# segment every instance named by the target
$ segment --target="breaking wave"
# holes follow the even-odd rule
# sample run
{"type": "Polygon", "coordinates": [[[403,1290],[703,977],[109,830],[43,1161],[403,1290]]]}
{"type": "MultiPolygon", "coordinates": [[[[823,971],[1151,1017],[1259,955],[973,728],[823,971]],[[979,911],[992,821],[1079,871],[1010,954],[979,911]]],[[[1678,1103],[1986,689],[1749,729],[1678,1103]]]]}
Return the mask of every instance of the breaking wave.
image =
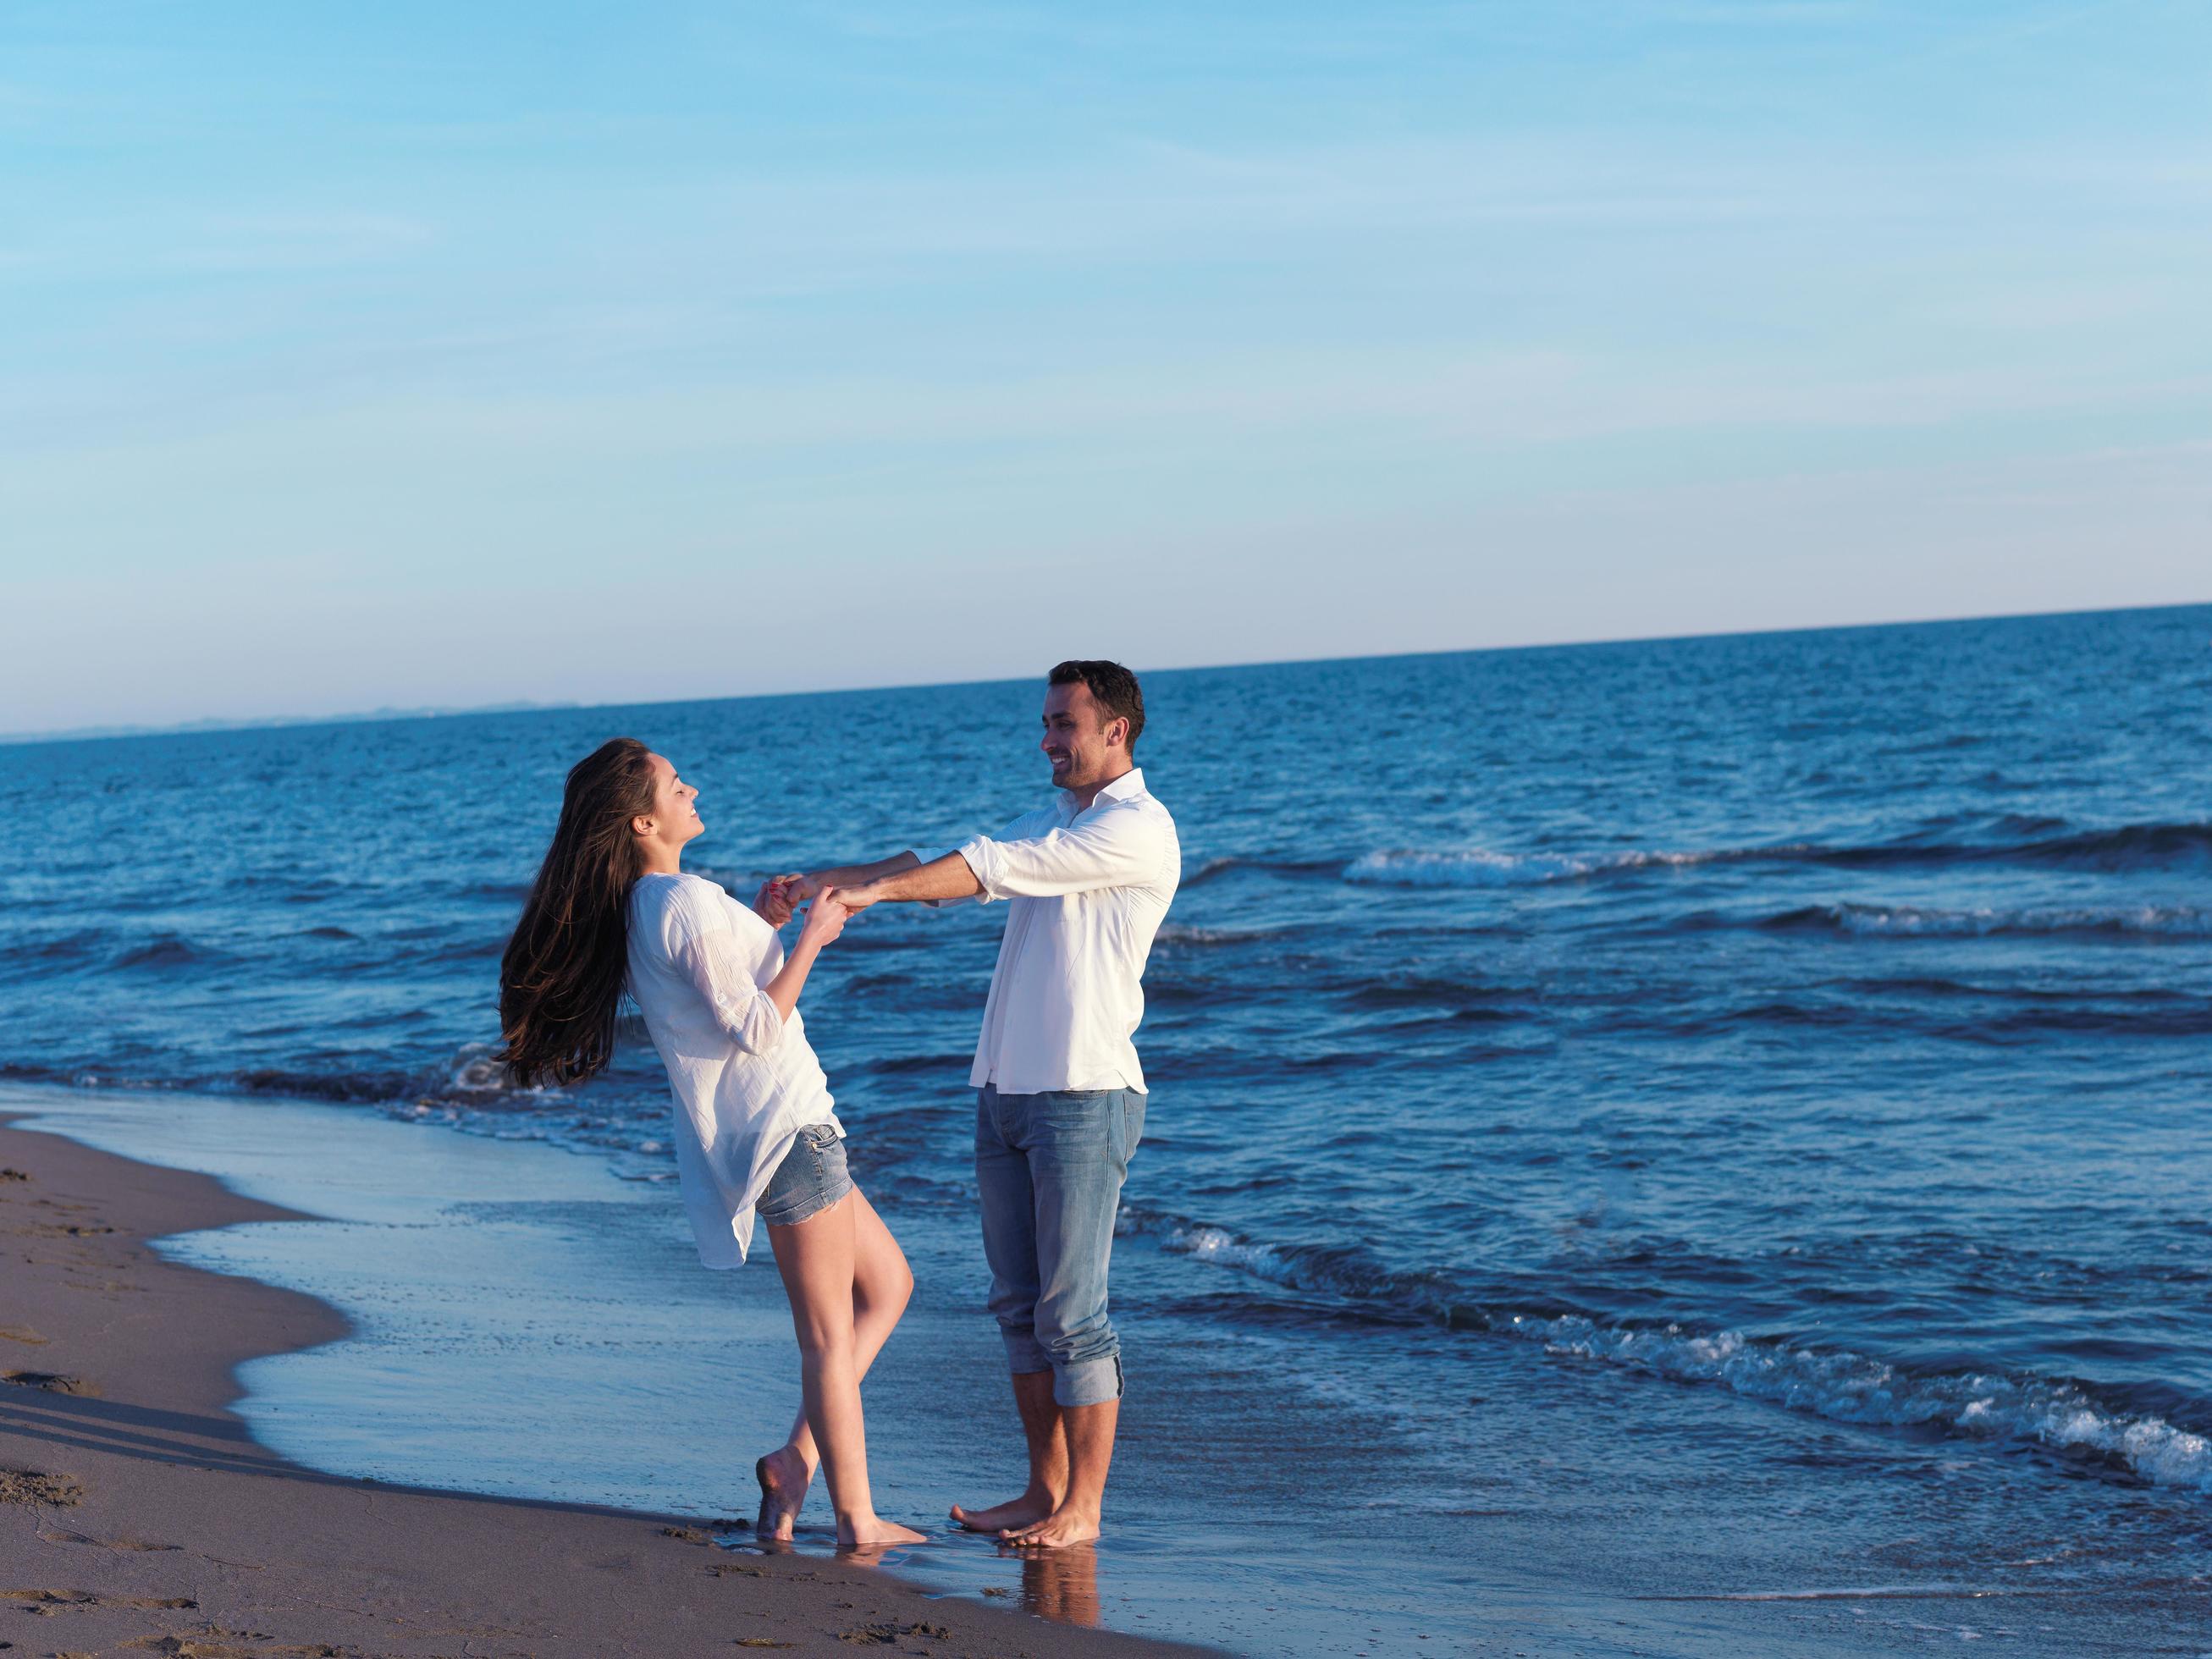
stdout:
{"type": "Polygon", "coordinates": [[[1721,1387],[1738,1395],[1837,1422],[1936,1431],[1966,1439],[2027,1443],[2067,1457],[2097,1461],[2113,1472],[2159,1486],[2212,1494],[2212,1439],[2151,1413],[2127,1411],[2071,1380],[1962,1370],[1917,1372],[1867,1354],[1749,1337],[1734,1329],[1699,1330],[1679,1322],[1607,1321],[1560,1305],[1517,1307],[1463,1298],[1437,1276],[1382,1272],[1358,1250],[1279,1246],[1243,1238],[1224,1228],[1132,1212],[1125,1230],[1155,1234],[1165,1250],[1246,1273],[1289,1289],[1342,1301],[1388,1323],[1418,1320],[1511,1337],[1554,1352],[1626,1367],[1681,1382],[1721,1387]]]}
{"type": "Polygon", "coordinates": [[[2212,911],[2190,906],[2058,907],[2015,909],[1996,908],[1954,908],[1840,903],[1795,908],[1765,919],[1759,925],[1776,930],[1822,931],[1847,935],[1966,937],[2010,934],[2047,936],[2072,934],[2198,937],[2212,935],[2212,911]]]}
{"type": "Polygon", "coordinates": [[[1914,836],[1865,846],[1782,843],[1762,847],[1684,850],[1624,849],[1580,852],[1508,852],[1480,848],[1452,849],[1390,848],[1370,850],[1343,868],[1344,879],[1358,883],[1502,887],[1587,880],[1644,871],[1718,865],[1765,864],[1844,868],[1869,868],[2007,864],[2111,870],[2212,862],[2212,823],[2151,823],[2053,835],[2055,820],[2034,819],[2014,826],[2031,832],[1966,842],[1914,836]]]}

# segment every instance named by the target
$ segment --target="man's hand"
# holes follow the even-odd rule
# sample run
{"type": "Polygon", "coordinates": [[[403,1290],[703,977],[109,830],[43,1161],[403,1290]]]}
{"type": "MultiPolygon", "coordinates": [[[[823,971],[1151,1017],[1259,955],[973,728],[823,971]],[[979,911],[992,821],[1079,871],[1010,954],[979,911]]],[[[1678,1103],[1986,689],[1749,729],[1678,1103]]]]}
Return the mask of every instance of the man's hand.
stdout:
{"type": "Polygon", "coordinates": [[[859,912],[881,899],[878,884],[871,883],[860,885],[834,889],[836,902],[849,912],[859,912]]]}
{"type": "Polygon", "coordinates": [[[817,875],[803,872],[790,872],[774,878],[783,884],[788,896],[794,904],[811,902],[823,890],[825,884],[817,875]]]}
{"type": "Polygon", "coordinates": [[[796,877],[773,877],[763,883],[751,906],[772,927],[780,928],[791,920],[797,898],[790,886],[796,877]]]}

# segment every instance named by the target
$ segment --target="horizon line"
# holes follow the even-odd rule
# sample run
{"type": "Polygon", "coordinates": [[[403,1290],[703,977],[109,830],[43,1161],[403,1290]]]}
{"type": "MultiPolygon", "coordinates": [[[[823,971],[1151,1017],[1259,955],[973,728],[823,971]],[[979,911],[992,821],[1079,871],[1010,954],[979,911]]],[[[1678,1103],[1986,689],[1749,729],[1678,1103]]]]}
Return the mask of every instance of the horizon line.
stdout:
{"type": "MultiPolygon", "coordinates": [[[[634,702],[513,701],[458,707],[392,708],[323,714],[202,717],[167,724],[109,724],[27,732],[0,732],[0,747],[201,735],[224,732],[422,721],[501,714],[684,707],[690,704],[1013,684],[1026,676],[980,679],[928,679],[896,684],[843,684],[634,702]]],[[[1433,650],[1368,653],[1353,655],[1270,658],[1149,666],[1141,672],[1161,674],[1471,655],[1767,637],[1878,629],[1933,627],[1972,623],[2117,615],[2212,607],[2212,599],[2084,609],[2014,611],[1750,629],[1537,641],[1433,650]]]]}

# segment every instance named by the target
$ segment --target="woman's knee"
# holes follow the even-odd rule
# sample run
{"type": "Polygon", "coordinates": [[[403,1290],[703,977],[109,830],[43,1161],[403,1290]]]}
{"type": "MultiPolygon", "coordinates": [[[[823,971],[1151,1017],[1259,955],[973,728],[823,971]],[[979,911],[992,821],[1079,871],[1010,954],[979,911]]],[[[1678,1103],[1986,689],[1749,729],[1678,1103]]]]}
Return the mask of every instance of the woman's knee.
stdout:
{"type": "Polygon", "coordinates": [[[904,1308],[915,1286],[910,1267],[901,1255],[872,1279],[864,1293],[871,1305],[880,1305],[896,1311],[904,1308]]]}
{"type": "Polygon", "coordinates": [[[823,1366],[854,1364],[856,1357],[856,1344],[853,1330],[848,1326],[842,1329],[822,1329],[799,1332],[799,1346],[803,1363],[811,1365],[823,1366]]]}

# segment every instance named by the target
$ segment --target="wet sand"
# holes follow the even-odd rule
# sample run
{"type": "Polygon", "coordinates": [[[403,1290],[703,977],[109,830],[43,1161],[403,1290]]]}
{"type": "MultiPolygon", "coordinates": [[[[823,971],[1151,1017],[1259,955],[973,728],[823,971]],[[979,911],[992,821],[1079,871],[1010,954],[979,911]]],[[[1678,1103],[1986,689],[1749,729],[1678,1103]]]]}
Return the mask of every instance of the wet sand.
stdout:
{"type": "Polygon", "coordinates": [[[50,1134],[9,1127],[0,1115],[0,1649],[27,1654],[156,1653],[199,1659],[306,1659],[306,1656],[680,1655],[757,1651],[1106,1656],[1200,1651],[931,1596],[915,1585],[849,1561],[734,1553],[714,1547],[706,1530],[729,1520],[499,1499],[332,1477],[295,1465],[255,1443],[232,1410],[240,1363],[341,1338],[345,1320],[313,1297],[163,1261],[149,1241],[194,1230],[291,1218],[204,1176],[131,1162],[50,1134]]]}

